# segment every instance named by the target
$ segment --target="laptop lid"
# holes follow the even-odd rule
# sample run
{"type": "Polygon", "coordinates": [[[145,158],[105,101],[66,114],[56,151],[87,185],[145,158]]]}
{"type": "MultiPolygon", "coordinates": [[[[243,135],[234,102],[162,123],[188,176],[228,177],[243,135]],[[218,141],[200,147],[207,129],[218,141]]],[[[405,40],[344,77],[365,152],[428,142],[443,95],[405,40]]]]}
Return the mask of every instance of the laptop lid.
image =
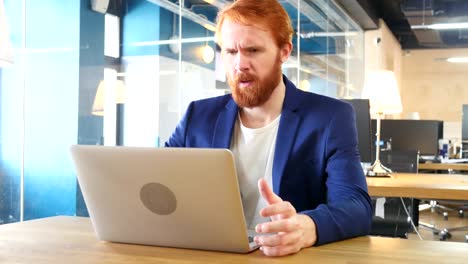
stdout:
{"type": "Polygon", "coordinates": [[[254,242],[249,242],[236,173],[234,159],[231,152],[225,149],[173,148],[114,147],[75,145],[70,148],[78,179],[98,239],[115,242],[234,252],[248,252],[255,249],[254,242]]]}

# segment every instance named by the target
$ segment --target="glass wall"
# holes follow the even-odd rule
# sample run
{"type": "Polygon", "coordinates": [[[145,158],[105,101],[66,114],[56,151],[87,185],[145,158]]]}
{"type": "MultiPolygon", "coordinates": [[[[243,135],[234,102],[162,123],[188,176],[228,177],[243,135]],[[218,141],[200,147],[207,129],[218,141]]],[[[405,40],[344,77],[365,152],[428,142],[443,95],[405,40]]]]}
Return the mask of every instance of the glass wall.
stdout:
{"type": "Polygon", "coordinates": [[[298,87],[304,90],[337,98],[359,98],[363,83],[364,39],[363,32],[358,25],[347,16],[341,8],[332,1],[324,0],[311,0],[305,1],[287,0],[281,1],[286,8],[292,20],[296,33],[294,41],[295,48],[289,63],[284,67],[290,78],[298,87]]]}
{"type": "MultiPolygon", "coordinates": [[[[81,195],[69,154],[71,144],[145,146],[160,147],[167,140],[190,101],[229,93],[219,51],[214,41],[215,18],[218,10],[232,1],[214,0],[121,0],[111,1],[105,14],[92,10],[89,0],[58,1],[54,0],[5,0],[6,10],[14,51],[14,64],[0,69],[0,224],[55,215],[88,215],[81,195]]],[[[300,1],[286,0],[280,1],[290,15],[296,32],[292,56],[283,66],[283,72],[301,89],[338,98],[359,98],[363,80],[363,31],[331,0],[300,1]]]]}

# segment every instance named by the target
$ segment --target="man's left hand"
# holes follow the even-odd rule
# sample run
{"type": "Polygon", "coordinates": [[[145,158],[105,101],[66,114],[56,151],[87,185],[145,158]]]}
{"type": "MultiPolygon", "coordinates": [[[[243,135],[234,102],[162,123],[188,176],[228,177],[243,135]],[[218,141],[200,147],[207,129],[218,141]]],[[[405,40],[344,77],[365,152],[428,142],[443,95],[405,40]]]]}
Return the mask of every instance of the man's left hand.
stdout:
{"type": "Polygon", "coordinates": [[[317,239],[315,222],[309,216],[297,213],[294,207],[288,202],[283,200],[273,192],[264,179],[258,180],[258,187],[262,196],[266,201],[268,205],[260,211],[260,215],[264,217],[270,217],[272,221],[256,225],[256,233],[272,233],[274,234],[256,235],[254,241],[260,246],[260,250],[267,256],[282,256],[296,253],[305,247],[309,247],[315,244],[317,239]]]}

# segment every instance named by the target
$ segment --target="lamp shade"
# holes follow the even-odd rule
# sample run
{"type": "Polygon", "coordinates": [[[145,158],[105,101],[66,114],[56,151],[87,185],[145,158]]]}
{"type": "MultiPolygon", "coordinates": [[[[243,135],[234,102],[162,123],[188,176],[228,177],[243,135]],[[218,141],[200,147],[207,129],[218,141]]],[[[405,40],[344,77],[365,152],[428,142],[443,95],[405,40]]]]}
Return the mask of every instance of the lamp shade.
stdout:
{"type": "Polygon", "coordinates": [[[110,94],[115,99],[115,103],[120,104],[125,103],[125,98],[126,86],[122,80],[117,80],[114,82],[109,82],[105,80],[101,80],[99,84],[97,90],[94,100],[92,110],[92,114],[99,116],[104,116],[105,103],[106,99],[110,94]]]}
{"type": "Polygon", "coordinates": [[[400,113],[403,111],[400,94],[395,76],[393,72],[388,70],[375,70],[368,73],[365,78],[365,82],[362,94],[362,98],[369,99],[370,103],[370,113],[391,114],[395,114],[400,113]]]}
{"type": "Polygon", "coordinates": [[[92,109],[92,114],[95,115],[100,116],[104,116],[104,112],[105,88],[105,82],[103,79],[99,84],[95,96],[92,109]]]}
{"type": "Polygon", "coordinates": [[[9,65],[13,63],[13,50],[10,38],[6,16],[5,7],[3,0],[0,0],[0,67],[3,67],[9,65]]]}

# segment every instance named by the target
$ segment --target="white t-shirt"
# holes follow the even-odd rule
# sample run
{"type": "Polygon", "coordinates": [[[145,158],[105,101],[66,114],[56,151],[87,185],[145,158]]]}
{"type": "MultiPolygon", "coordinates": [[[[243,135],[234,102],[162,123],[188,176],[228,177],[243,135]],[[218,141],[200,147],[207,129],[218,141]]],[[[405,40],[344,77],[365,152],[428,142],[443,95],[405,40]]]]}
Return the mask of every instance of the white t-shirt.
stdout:
{"type": "Polygon", "coordinates": [[[254,229],[256,224],[270,220],[259,216],[259,211],[267,205],[263,198],[260,195],[257,183],[260,178],[264,178],[270,187],[272,187],[272,171],[275,148],[275,144],[279,125],[280,115],[269,124],[261,128],[253,129],[245,127],[238,116],[235,126],[232,140],[231,149],[234,155],[241,194],[246,222],[249,229],[254,229]]]}

